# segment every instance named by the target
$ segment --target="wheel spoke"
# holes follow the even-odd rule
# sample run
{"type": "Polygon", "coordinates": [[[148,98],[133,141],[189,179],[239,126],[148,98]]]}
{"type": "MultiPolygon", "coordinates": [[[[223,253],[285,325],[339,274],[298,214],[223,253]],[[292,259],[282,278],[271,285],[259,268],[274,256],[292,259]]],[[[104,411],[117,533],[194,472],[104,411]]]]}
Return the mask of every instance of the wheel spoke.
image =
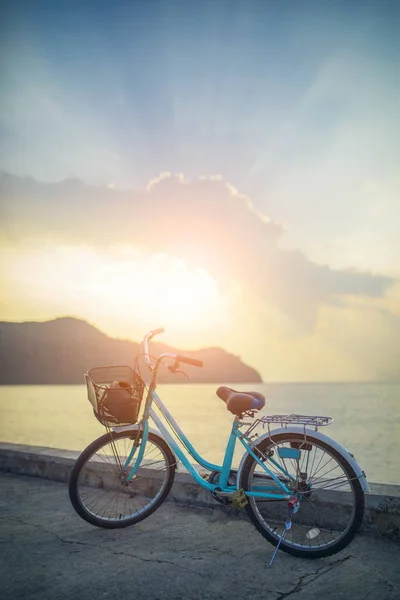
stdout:
{"type": "MultiPolygon", "coordinates": [[[[286,483],[298,498],[300,503],[298,512],[293,514],[291,532],[281,541],[281,547],[288,552],[310,554],[328,555],[340,549],[343,540],[350,540],[353,536],[360,519],[359,513],[363,511],[363,494],[360,486],[355,484],[355,478],[350,467],[332,448],[309,435],[304,439],[298,434],[287,433],[274,436],[273,442],[267,438],[259,450],[266,456],[273,449],[273,457],[287,474],[286,483]],[[298,448],[300,452],[298,459],[280,457],[280,448],[298,448]],[[295,481],[287,481],[289,474],[295,481]],[[329,509],[324,505],[329,502],[329,509]]],[[[249,497],[248,512],[260,531],[267,538],[278,542],[288,517],[288,505],[287,501],[254,497],[249,497]]],[[[273,484],[273,479],[250,457],[242,473],[242,488],[250,491],[258,486],[273,484]]],[[[268,460],[264,460],[265,466],[282,480],[282,474],[276,466],[268,460]]]]}
{"type": "Polygon", "coordinates": [[[172,482],[175,469],[171,454],[150,435],[147,441],[142,461],[136,475],[128,482],[126,478],[136,463],[140,447],[124,471],[123,468],[130,454],[134,441],[131,434],[126,434],[112,434],[107,438],[100,438],[100,445],[86,457],[80,468],[76,477],[75,494],[70,491],[77,500],[77,510],[82,517],[96,524],[112,527],[114,522],[118,527],[124,522],[134,520],[153,510],[155,506],[167,492],[172,482]]]}

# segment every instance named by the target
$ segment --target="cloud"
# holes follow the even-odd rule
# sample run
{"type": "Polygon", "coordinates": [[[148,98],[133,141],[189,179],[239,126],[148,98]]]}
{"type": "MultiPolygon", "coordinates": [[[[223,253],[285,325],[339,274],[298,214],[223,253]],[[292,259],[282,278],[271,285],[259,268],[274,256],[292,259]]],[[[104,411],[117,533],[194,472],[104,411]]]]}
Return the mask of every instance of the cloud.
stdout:
{"type": "Polygon", "coordinates": [[[50,184],[3,174],[0,181],[1,221],[1,236],[9,242],[30,240],[34,243],[48,241],[60,243],[78,243],[106,248],[117,243],[145,248],[150,252],[163,252],[182,259],[191,267],[205,268],[222,286],[239,281],[249,297],[254,296],[267,305],[276,307],[285,314],[299,331],[311,330],[315,326],[319,305],[343,305],[347,296],[382,298],[395,281],[391,278],[352,269],[335,270],[310,260],[303,252],[283,248],[284,231],[282,226],[257,211],[249,198],[239,193],[236,188],[218,176],[189,180],[182,175],[163,174],[151,181],[145,191],[122,191],[105,186],[89,186],[78,180],[69,180],[50,184]]]}
{"type": "MultiPolygon", "coordinates": [[[[336,351],[344,353],[350,361],[356,361],[363,366],[365,379],[400,380],[400,315],[393,312],[384,306],[385,302],[378,304],[366,303],[364,299],[354,298],[347,305],[339,308],[327,308],[323,311],[326,322],[326,326],[324,330],[324,339],[331,344],[336,351]]],[[[400,304],[397,304],[397,312],[399,308],[400,304]]]]}

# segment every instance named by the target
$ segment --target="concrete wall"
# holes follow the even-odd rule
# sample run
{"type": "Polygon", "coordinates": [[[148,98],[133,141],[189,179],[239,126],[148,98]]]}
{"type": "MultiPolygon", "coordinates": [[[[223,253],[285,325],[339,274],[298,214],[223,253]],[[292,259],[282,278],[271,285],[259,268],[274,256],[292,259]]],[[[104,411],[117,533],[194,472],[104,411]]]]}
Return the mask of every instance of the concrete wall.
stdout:
{"type": "MultiPolygon", "coordinates": [[[[78,452],[7,443],[0,443],[0,471],[40,477],[61,482],[67,482],[73,465],[79,454],[78,452]]],[[[367,533],[386,537],[400,541],[400,486],[370,483],[371,493],[366,495],[366,510],[362,530],[367,533]]],[[[246,516],[245,511],[237,511],[232,506],[222,507],[216,502],[207,491],[196,484],[188,473],[177,472],[174,484],[167,501],[182,505],[196,507],[205,507],[223,510],[234,514],[246,516]]],[[[336,492],[334,497],[329,499],[328,504],[325,498],[320,506],[324,508],[324,513],[328,521],[331,515],[338,515],[344,508],[346,504],[344,495],[336,492]],[[336,505],[333,511],[332,502],[336,505]]]]}

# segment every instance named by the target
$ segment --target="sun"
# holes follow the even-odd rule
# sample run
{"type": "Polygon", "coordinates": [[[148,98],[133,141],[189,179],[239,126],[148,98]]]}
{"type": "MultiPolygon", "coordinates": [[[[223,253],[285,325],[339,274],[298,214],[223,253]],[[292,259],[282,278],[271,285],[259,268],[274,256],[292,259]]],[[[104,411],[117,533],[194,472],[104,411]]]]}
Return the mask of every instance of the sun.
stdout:
{"type": "Polygon", "coordinates": [[[165,313],[166,318],[170,319],[188,321],[207,314],[212,307],[218,295],[215,283],[206,272],[199,271],[190,273],[182,269],[181,274],[175,273],[168,275],[164,284],[164,297],[158,300],[161,306],[157,308],[165,313]]]}
{"type": "Polygon", "coordinates": [[[185,262],[164,254],[152,254],[141,252],[129,247],[118,247],[105,250],[81,247],[54,246],[23,252],[6,264],[14,295],[9,302],[17,311],[10,316],[15,319],[50,318],[62,315],[72,315],[86,319],[110,334],[120,337],[139,337],[152,328],[163,327],[167,330],[169,342],[193,344],[203,343],[207,339],[215,339],[227,319],[229,300],[221,292],[217,283],[205,269],[189,269],[185,262]],[[42,310],[32,314],[32,302],[42,310]],[[26,289],[30,290],[27,302],[26,289]]]}
{"type": "Polygon", "coordinates": [[[138,324],[142,322],[144,328],[164,327],[180,333],[190,328],[193,332],[211,328],[222,318],[223,300],[217,283],[205,269],[189,269],[184,261],[163,254],[117,253],[91,259],[95,262],[88,271],[83,297],[86,303],[91,302],[93,311],[107,313],[115,323],[117,318],[122,322],[138,324]]]}
{"type": "MultiPolygon", "coordinates": [[[[165,327],[171,326],[175,327],[185,327],[189,324],[193,324],[197,321],[211,320],[218,309],[220,297],[216,281],[203,269],[189,270],[183,261],[170,258],[162,253],[153,256],[141,266],[141,284],[142,290],[139,296],[135,296],[138,309],[144,318],[157,318],[161,319],[165,327]]],[[[137,290],[134,285],[130,290],[132,295],[136,295],[137,290]]]]}

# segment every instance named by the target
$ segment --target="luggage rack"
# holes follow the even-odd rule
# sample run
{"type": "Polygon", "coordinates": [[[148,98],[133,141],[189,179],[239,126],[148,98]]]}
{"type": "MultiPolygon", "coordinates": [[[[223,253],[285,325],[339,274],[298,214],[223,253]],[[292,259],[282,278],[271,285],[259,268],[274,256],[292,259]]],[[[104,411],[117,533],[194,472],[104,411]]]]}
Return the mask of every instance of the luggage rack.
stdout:
{"type": "Polygon", "coordinates": [[[244,435],[249,436],[260,423],[264,429],[267,424],[269,433],[270,431],[270,425],[275,423],[281,425],[281,427],[286,427],[289,425],[301,425],[305,428],[307,426],[312,426],[317,432],[318,427],[327,426],[333,422],[333,418],[328,416],[315,416],[294,414],[286,415],[268,415],[256,420],[250,426],[244,435]]]}
{"type": "Polygon", "coordinates": [[[271,415],[262,417],[259,421],[264,424],[277,423],[284,425],[293,424],[308,425],[317,427],[330,425],[329,424],[333,421],[333,417],[323,416],[313,416],[294,414],[289,415],[271,415]]]}

